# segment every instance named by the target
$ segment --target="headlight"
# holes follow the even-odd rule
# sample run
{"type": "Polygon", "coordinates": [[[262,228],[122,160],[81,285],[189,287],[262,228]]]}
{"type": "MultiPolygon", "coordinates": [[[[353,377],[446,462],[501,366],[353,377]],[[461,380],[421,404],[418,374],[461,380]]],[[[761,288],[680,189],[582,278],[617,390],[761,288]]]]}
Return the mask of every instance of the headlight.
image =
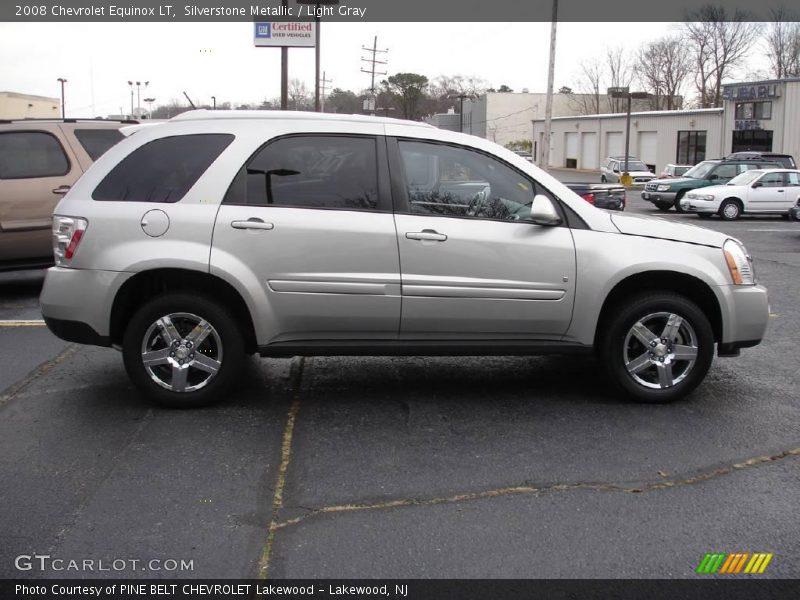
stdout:
{"type": "Polygon", "coordinates": [[[662,192],[667,191],[670,189],[670,185],[668,184],[659,184],[657,187],[657,191],[658,191],[662,192]]]}
{"type": "Polygon", "coordinates": [[[732,239],[728,239],[723,246],[723,251],[730,274],[734,284],[739,285],[755,285],[755,273],[751,257],[747,253],[745,248],[739,241],[732,239]]]}
{"type": "Polygon", "coordinates": [[[687,198],[698,200],[712,201],[715,199],[714,195],[710,194],[688,194],[687,198]]]}

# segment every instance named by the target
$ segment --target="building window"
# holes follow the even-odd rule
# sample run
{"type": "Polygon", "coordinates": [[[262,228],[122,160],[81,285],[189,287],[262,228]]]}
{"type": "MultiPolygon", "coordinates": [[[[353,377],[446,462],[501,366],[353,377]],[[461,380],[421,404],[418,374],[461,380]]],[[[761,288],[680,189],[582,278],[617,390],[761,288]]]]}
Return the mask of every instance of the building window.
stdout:
{"type": "Polygon", "coordinates": [[[678,137],[676,163],[683,164],[693,165],[705,160],[706,154],[706,145],[707,131],[678,131],[678,137]]]}
{"type": "Polygon", "coordinates": [[[772,101],[766,101],[762,102],[750,102],[736,103],[735,110],[735,120],[766,120],[771,119],[772,105],[772,101]]]}

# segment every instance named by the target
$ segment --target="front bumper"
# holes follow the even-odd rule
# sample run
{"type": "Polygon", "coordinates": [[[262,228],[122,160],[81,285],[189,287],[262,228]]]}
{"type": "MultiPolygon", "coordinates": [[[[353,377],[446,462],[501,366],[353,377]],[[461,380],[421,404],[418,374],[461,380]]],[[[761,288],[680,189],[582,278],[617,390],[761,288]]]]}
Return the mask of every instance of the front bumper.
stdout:
{"type": "Polygon", "coordinates": [[[721,342],[721,347],[737,348],[748,347],[756,345],[762,340],[769,320],[769,305],[767,289],[761,285],[746,286],[738,285],[726,285],[717,287],[723,298],[721,305],[723,313],[723,338],[721,342]]]}
{"type": "Polygon", "coordinates": [[[683,198],[680,202],[680,206],[683,211],[693,213],[716,214],[719,209],[719,202],[683,198]]]}
{"type": "Polygon", "coordinates": [[[641,194],[642,199],[654,203],[667,203],[674,204],[677,192],[661,192],[643,191],[641,194]]]}
{"type": "Polygon", "coordinates": [[[48,328],[57,336],[68,341],[99,345],[109,345],[111,311],[117,292],[124,282],[134,275],[133,273],[95,270],[86,270],[58,267],[48,269],[40,297],[41,312],[48,328]]]}

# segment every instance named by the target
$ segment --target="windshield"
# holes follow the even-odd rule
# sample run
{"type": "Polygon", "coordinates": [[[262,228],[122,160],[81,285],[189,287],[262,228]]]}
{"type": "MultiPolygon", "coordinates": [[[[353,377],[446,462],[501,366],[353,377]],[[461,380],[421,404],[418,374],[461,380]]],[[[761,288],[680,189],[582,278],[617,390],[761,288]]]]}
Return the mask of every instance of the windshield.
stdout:
{"type": "Polygon", "coordinates": [[[733,178],[729,181],[727,185],[746,185],[752,182],[763,174],[763,171],[755,170],[750,170],[742,173],[733,178]]]}
{"type": "Polygon", "coordinates": [[[684,175],[684,177],[702,179],[709,173],[716,163],[708,161],[704,161],[693,167],[687,171],[684,175]]]}
{"type": "MultiPolygon", "coordinates": [[[[648,167],[640,161],[632,160],[628,160],[628,171],[649,171],[648,167]]],[[[625,164],[624,159],[620,159],[619,164],[620,171],[625,168],[625,164]]]]}

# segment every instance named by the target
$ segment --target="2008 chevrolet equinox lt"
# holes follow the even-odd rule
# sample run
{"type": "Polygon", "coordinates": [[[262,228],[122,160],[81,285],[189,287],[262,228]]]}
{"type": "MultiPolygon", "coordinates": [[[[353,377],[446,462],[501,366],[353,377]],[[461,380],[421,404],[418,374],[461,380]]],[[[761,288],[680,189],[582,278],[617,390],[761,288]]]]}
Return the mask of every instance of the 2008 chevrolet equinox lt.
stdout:
{"type": "Polygon", "coordinates": [[[56,265],[48,271],[41,297],[42,312],[49,329],[64,340],[121,348],[125,368],[136,385],[162,405],[192,407],[219,401],[239,375],[244,355],[513,355],[596,352],[611,380],[628,396],[646,402],[666,402],[685,395],[703,381],[715,354],[733,356],[762,340],[768,317],[767,291],[757,283],[751,258],[738,240],[704,228],[606,212],[592,206],[525,159],[484,139],[394,119],[309,113],[201,110],[185,113],[165,123],[141,127],[101,157],[58,204],[53,217],[53,242],[56,265]]]}

